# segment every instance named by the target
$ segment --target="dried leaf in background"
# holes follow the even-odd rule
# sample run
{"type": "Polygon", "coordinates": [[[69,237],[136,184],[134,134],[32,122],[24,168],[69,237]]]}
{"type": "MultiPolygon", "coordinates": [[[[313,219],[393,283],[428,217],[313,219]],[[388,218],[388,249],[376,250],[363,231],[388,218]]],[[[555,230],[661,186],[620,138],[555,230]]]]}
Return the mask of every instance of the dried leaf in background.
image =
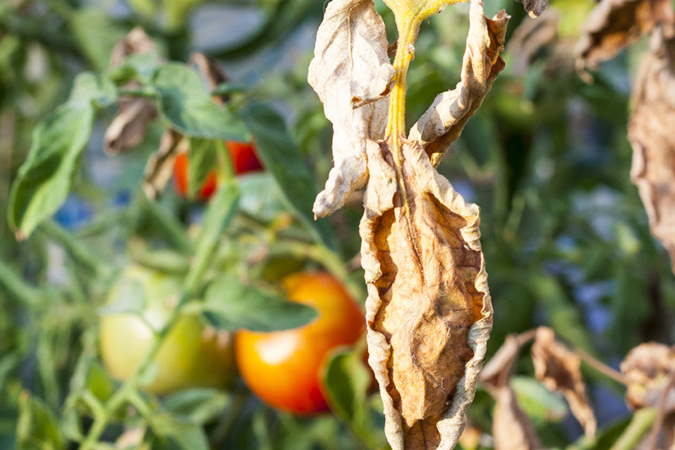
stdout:
{"type": "Polygon", "coordinates": [[[308,81],[323,102],[325,115],[333,124],[333,137],[332,148],[335,167],[331,170],[324,190],[317,197],[313,209],[316,217],[323,217],[340,208],[351,192],[364,186],[368,177],[366,163],[366,139],[382,140],[387,116],[388,99],[381,99],[389,92],[395,71],[389,62],[385,27],[382,19],[375,10],[372,0],[333,0],[328,4],[323,21],[317,32],[315,55],[309,66],[308,81]]]}
{"type": "Polygon", "coordinates": [[[493,436],[495,444],[495,450],[532,450],[544,448],[537,435],[529,418],[518,405],[514,391],[508,386],[496,390],[493,395],[496,401],[493,417],[493,436]]]}
{"type": "Polygon", "coordinates": [[[574,416],[583,427],[586,435],[591,437],[595,435],[597,424],[593,411],[586,393],[585,383],[582,378],[580,369],[581,361],[580,357],[570,351],[563,345],[557,342],[553,330],[547,327],[539,327],[536,332],[535,341],[531,350],[535,371],[536,378],[552,391],[556,391],[564,395],[574,416]]]}
{"type": "Polygon", "coordinates": [[[175,159],[178,154],[189,150],[189,141],[181,134],[170,129],[166,129],[160,141],[160,148],[148,158],[145,168],[142,184],[142,188],[144,192],[149,199],[157,199],[173,175],[173,168],[175,159]]]}
{"type": "Polygon", "coordinates": [[[470,12],[470,25],[462,67],[461,78],[455,89],[439,94],[428,109],[411,129],[408,139],[421,142],[433,165],[437,166],[451,144],[459,137],[467,122],[481,104],[485,96],[490,89],[495,78],[504,67],[504,63],[499,54],[503,49],[506,27],[509,17],[503,10],[491,19],[487,19],[484,15],[482,6],[473,0],[470,12]]]}
{"type": "Polygon", "coordinates": [[[532,331],[518,335],[509,335],[499,349],[488,362],[480,375],[480,380],[496,401],[493,415],[492,430],[496,450],[532,450],[543,448],[530,419],[522,410],[518,404],[515,394],[509,383],[512,373],[513,366],[523,344],[532,339],[532,331]]]}
{"type": "Polygon", "coordinates": [[[644,35],[649,33],[658,25],[665,27],[667,36],[672,37],[675,32],[673,28],[675,21],[671,0],[602,0],[589,15],[582,27],[581,36],[575,50],[578,70],[593,69],[597,67],[599,63],[614,58],[619,51],[644,35]]]}
{"type": "Polygon", "coordinates": [[[521,3],[522,3],[524,8],[528,13],[531,18],[536,18],[540,16],[544,12],[548,6],[550,0],[516,0],[521,3]]]}
{"type": "Polygon", "coordinates": [[[557,41],[560,18],[559,14],[556,10],[550,9],[535,20],[524,19],[515,30],[508,44],[508,51],[513,56],[513,61],[510,66],[513,73],[523,77],[537,55],[541,53],[543,49],[552,45],[557,41]]]}
{"type": "Polygon", "coordinates": [[[647,212],[652,233],[669,252],[673,269],[675,272],[675,136],[673,129],[675,118],[675,39],[665,40],[657,36],[657,48],[644,57],[635,83],[632,101],[633,109],[628,128],[628,136],[633,148],[633,157],[631,173],[632,180],[638,187],[640,196],[647,212]]]}
{"type": "Polygon", "coordinates": [[[481,368],[492,323],[492,310],[480,242],[478,207],[465,202],[445,178],[436,172],[420,144],[404,140],[402,170],[408,202],[406,209],[397,190],[396,175],[386,143],[379,144],[369,141],[368,151],[370,178],[366,192],[365,213],[361,223],[362,255],[369,295],[365,306],[368,328],[369,362],[378,380],[385,410],[387,437],[394,450],[443,449],[453,448],[463,428],[466,409],[473,399],[478,374],[481,368]]]}
{"type": "MultiPolygon", "coordinates": [[[[154,104],[151,100],[142,98],[131,98],[127,97],[118,100],[118,112],[106,130],[104,137],[104,151],[109,155],[115,155],[123,151],[135,148],[142,142],[146,134],[150,122],[157,117],[157,111],[154,104]]],[[[110,67],[116,67],[122,64],[127,57],[133,54],[149,54],[157,51],[154,43],[141,27],[136,27],[122,40],[114,48],[111,55],[110,67]]],[[[124,86],[129,89],[137,87],[137,83],[132,82],[124,86]]]]}
{"type": "MultiPolygon", "coordinates": [[[[621,364],[621,371],[624,375],[627,383],[626,402],[631,409],[635,410],[647,407],[658,407],[663,398],[665,388],[669,379],[675,372],[675,349],[659,343],[650,342],[641,344],[630,351],[621,364]]],[[[665,408],[667,412],[675,412],[675,392],[670,390],[666,399],[665,408]]]]}

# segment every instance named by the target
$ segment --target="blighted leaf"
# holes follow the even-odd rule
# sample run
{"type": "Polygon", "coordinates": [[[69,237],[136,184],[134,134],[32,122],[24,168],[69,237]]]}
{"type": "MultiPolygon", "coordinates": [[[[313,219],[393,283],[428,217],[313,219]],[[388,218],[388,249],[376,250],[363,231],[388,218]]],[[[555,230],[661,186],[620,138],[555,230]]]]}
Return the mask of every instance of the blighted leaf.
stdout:
{"type": "Polygon", "coordinates": [[[149,199],[156,199],[163,190],[171,178],[173,171],[173,167],[176,156],[181,152],[188,150],[189,146],[188,140],[179,133],[169,129],[167,129],[162,136],[159,150],[151,155],[147,161],[143,177],[142,188],[144,192],[149,199]]]}
{"type": "Polygon", "coordinates": [[[638,187],[640,196],[647,212],[652,233],[669,252],[673,269],[675,271],[675,136],[672,129],[675,117],[675,38],[664,42],[656,50],[645,55],[635,84],[633,96],[633,113],[630,118],[628,130],[629,139],[633,148],[631,179],[638,187]]]}
{"type": "Polygon", "coordinates": [[[314,57],[309,66],[308,81],[323,102],[326,117],[332,122],[334,130],[332,148],[335,167],[331,170],[325,189],[317,196],[313,210],[317,217],[326,216],[342,206],[349,193],[364,186],[367,180],[366,153],[366,139],[382,139],[386,121],[388,101],[381,98],[389,92],[395,71],[389,62],[385,27],[382,19],[375,10],[372,0],[333,0],[328,4],[323,21],[318,29],[314,57]]]}
{"type": "Polygon", "coordinates": [[[578,69],[596,68],[599,63],[614,58],[619,51],[644,35],[649,33],[658,25],[663,25],[667,31],[666,34],[672,37],[674,32],[675,18],[671,0],[602,0],[589,15],[582,27],[581,36],[575,50],[578,69]]]}
{"type": "Polygon", "coordinates": [[[214,91],[219,84],[227,82],[229,78],[218,62],[201,53],[193,52],[189,61],[197,67],[209,91],[214,91]]]}
{"type": "Polygon", "coordinates": [[[519,406],[515,393],[510,384],[513,366],[523,344],[532,339],[531,332],[518,335],[509,335],[499,349],[488,362],[480,375],[480,380],[496,401],[493,420],[493,436],[495,440],[495,449],[500,450],[533,450],[542,447],[531,421],[519,406]]]}
{"type": "Polygon", "coordinates": [[[473,0],[470,7],[470,27],[462,66],[461,79],[454,90],[439,94],[429,108],[411,129],[408,139],[419,141],[429,156],[433,165],[437,166],[450,145],[459,137],[467,122],[481,104],[485,96],[490,89],[495,78],[504,67],[504,63],[498,54],[503,50],[506,28],[509,17],[503,10],[491,19],[484,17],[482,2],[473,0]]]}
{"type": "Polygon", "coordinates": [[[481,368],[492,323],[492,310],[479,238],[479,208],[475,205],[466,203],[445,178],[436,172],[420,144],[403,140],[402,179],[407,193],[407,209],[397,191],[396,176],[387,144],[368,141],[368,165],[370,177],[366,193],[365,212],[360,228],[362,240],[362,260],[368,286],[367,312],[369,360],[380,386],[386,419],[385,432],[393,450],[452,449],[464,427],[466,409],[473,399],[478,374],[481,368]]]}
{"type": "MultiPolygon", "coordinates": [[[[642,344],[631,350],[621,364],[621,371],[624,375],[627,383],[626,402],[630,408],[635,410],[650,407],[658,408],[663,398],[665,388],[670,378],[675,372],[675,350],[663,344],[650,342],[642,344]]],[[[672,389],[667,393],[668,397],[665,403],[665,412],[675,411],[675,393],[672,389]]]]}
{"type": "Polygon", "coordinates": [[[495,450],[531,450],[544,448],[539,439],[529,418],[518,405],[514,391],[509,386],[498,388],[493,395],[496,401],[493,419],[493,436],[495,444],[495,450]]]}
{"type": "Polygon", "coordinates": [[[28,237],[36,226],[56,212],[67,197],[73,179],[79,166],[80,158],[90,136],[94,114],[92,105],[87,102],[69,102],[59,107],[47,117],[40,121],[33,131],[31,147],[27,157],[20,169],[11,189],[8,211],[10,225],[17,231],[19,237],[28,237]]]}
{"type": "Polygon", "coordinates": [[[559,392],[564,395],[574,416],[584,428],[585,434],[593,437],[597,428],[597,423],[586,393],[585,384],[582,379],[580,369],[581,361],[580,357],[573,353],[564,346],[556,341],[554,331],[547,327],[541,327],[537,329],[535,341],[531,349],[536,378],[542,382],[548,389],[559,392]]]}
{"type": "MultiPolygon", "coordinates": [[[[137,147],[145,137],[150,122],[157,117],[157,111],[154,104],[151,100],[142,98],[123,98],[118,103],[118,112],[105,132],[104,141],[104,149],[107,154],[113,155],[125,150],[137,147]]],[[[110,66],[119,68],[132,55],[156,55],[157,51],[155,44],[140,27],[136,27],[123,39],[118,42],[112,52],[110,66]]],[[[138,82],[133,81],[124,85],[128,89],[138,88],[138,82]]],[[[136,71],[129,67],[128,71],[136,71]]],[[[135,77],[141,74],[134,73],[135,77]]]]}

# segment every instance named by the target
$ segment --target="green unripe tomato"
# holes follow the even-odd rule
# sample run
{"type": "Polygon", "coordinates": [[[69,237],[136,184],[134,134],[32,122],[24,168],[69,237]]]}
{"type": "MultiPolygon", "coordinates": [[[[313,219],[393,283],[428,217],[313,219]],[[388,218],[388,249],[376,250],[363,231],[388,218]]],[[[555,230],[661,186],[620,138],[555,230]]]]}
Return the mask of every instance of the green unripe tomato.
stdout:
{"type": "MultiPolygon", "coordinates": [[[[108,304],[119,302],[126,292],[125,287],[133,283],[143,291],[145,298],[145,307],[139,315],[132,313],[120,313],[105,315],[100,319],[100,350],[104,365],[110,374],[118,380],[127,380],[143,360],[155,342],[156,337],[151,326],[157,330],[165,324],[181,292],[181,279],[138,266],[132,266],[124,271],[109,293],[108,304]]],[[[198,316],[189,314],[181,317],[166,337],[153,362],[157,367],[155,379],[143,388],[150,392],[162,394],[190,387],[226,387],[234,377],[235,367],[231,334],[218,333],[211,328],[205,327],[198,316]]]]}

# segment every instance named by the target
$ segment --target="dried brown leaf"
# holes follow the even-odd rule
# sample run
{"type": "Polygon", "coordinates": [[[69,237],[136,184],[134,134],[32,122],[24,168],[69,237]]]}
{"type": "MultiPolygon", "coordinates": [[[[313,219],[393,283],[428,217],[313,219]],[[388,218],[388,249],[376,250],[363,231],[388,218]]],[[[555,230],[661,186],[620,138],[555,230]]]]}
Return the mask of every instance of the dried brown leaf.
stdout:
{"type": "MultiPolygon", "coordinates": [[[[675,349],[659,343],[643,343],[631,350],[621,364],[621,371],[624,375],[627,383],[626,402],[631,409],[638,409],[649,407],[658,408],[663,399],[664,391],[669,379],[675,372],[675,349]]],[[[675,412],[675,392],[669,390],[665,403],[666,412],[675,412]]]]}
{"type": "Polygon", "coordinates": [[[586,392],[580,369],[581,361],[580,357],[570,351],[564,346],[556,341],[554,332],[550,328],[542,327],[537,329],[535,340],[531,350],[535,371],[536,378],[544,384],[548,389],[559,392],[564,395],[574,416],[580,422],[587,436],[594,436],[597,427],[597,423],[586,392]]]}
{"type": "Polygon", "coordinates": [[[173,173],[173,167],[176,156],[182,152],[188,151],[189,146],[188,141],[184,136],[168,128],[162,136],[159,149],[149,157],[144,172],[142,184],[142,188],[144,192],[149,199],[156,199],[164,189],[171,178],[173,173]]]}
{"type": "Polygon", "coordinates": [[[642,61],[633,94],[633,112],[630,119],[628,135],[633,148],[633,159],[631,173],[632,180],[638,187],[640,196],[647,212],[652,233],[662,243],[669,253],[673,269],[675,272],[675,135],[672,129],[675,122],[675,38],[661,43],[656,50],[646,55],[642,61]]]}
{"type": "Polygon", "coordinates": [[[602,0],[589,15],[582,27],[580,39],[575,50],[577,57],[577,68],[580,70],[596,68],[599,63],[614,58],[619,51],[637,40],[642,36],[649,33],[658,25],[665,27],[669,36],[673,36],[675,21],[671,0],[602,0]]]}
{"type": "Polygon", "coordinates": [[[453,449],[464,425],[466,409],[473,399],[478,374],[481,368],[492,323],[492,310],[479,238],[479,208],[475,205],[466,203],[445,178],[436,172],[420,144],[403,140],[402,174],[407,198],[407,210],[397,189],[396,176],[387,144],[368,141],[368,165],[370,177],[366,193],[365,212],[360,228],[362,240],[362,263],[365,270],[369,296],[366,303],[370,362],[378,380],[385,409],[387,438],[394,450],[453,449]]]}
{"type": "Polygon", "coordinates": [[[503,49],[506,27],[510,17],[502,10],[490,20],[484,16],[482,2],[472,0],[470,8],[470,27],[462,66],[461,79],[454,90],[444,92],[438,95],[432,104],[412,128],[409,135],[410,140],[420,142],[429,156],[433,165],[437,166],[451,144],[459,137],[467,122],[481,104],[485,96],[490,89],[495,78],[504,67],[504,63],[499,54],[503,49]]]}
{"type": "Polygon", "coordinates": [[[394,70],[389,61],[385,28],[382,19],[375,10],[372,0],[333,0],[328,4],[323,21],[317,32],[314,58],[309,66],[308,81],[323,102],[326,117],[332,122],[334,131],[332,148],[335,166],[331,171],[324,190],[317,197],[313,210],[317,217],[325,216],[340,208],[351,192],[364,186],[368,177],[366,161],[366,142],[368,138],[376,140],[382,139],[386,121],[388,101],[382,97],[388,94],[393,80],[394,70]]]}
{"type": "MultiPolygon", "coordinates": [[[[118,112],[107,129],[104,136],[104,151],[109,155],[115,155],[123,151],[137,147],[144,139],[150,122],[157,117],[157,112],[153,102],[147,99],[139,98],[123,98],[118,101],[118,112]]],[[[142,28],[136,27],[130,31],[126,37],[116,44],[111,54],[111,68],[121,65],[127,57],[133,54],[148,54],[157,51],[156,46],[142,28]]],[[[128,88],[134,87],[138,84],[131,82],[124,87],[128,88]]]]}
{"type": "Polygon", "coordinates": [[[531,331],[518,335],[509,335],[502,345],[485,366],[480,375],[480,380],[496,401],[493,417],[492,429],[496,450],[531,450],[542,448],[541,443],[528,416],[522,410],[518,404],[515,394],[509,384],[513,366],[523,345],[533,337],[531,331]]]}
{"type": "Polygon", "coordinates": [[[495,450],[532,450],[544,448],[539,439],[529,418],[518,405],[514,391],[507,385],[496,389],[492,394],[496,401],[493,417],[493,435],[495,446],[495,450]]]}

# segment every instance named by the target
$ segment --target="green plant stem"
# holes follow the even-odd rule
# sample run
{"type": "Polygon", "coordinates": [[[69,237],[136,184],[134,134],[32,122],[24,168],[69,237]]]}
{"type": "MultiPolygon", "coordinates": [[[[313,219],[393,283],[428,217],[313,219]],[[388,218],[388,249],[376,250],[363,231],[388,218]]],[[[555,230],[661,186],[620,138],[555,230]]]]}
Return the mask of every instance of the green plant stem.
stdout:
{"type": "Polygon", "coordinates": [[[185,235],[180,225],[173,217],[168,214],[156,203],[148,199],[141,190],[137,194],[136,200],[144,213],[145,213],[152,219],[152,223],[169,243],[179,250],[188,254],[192,254],[194,250],[194,245],[185,235]]]}
{"type": "Polygon", "coordinates": [[[635,412],[634,416],[626,429],[614,444],[610,450],[634,450],[641,441],[644,436],[652,426],[657,416],[657,411],[652,408],[646,408],[635,412]]]}
{"type": "Polygon", "coordinates": [[[35,306],[41,303],[42,291],[26,283],[11,267],[1,260],[0,261],[0,287],[3,287],[8,293],[21,302],[26,305],[35,306]]]}

